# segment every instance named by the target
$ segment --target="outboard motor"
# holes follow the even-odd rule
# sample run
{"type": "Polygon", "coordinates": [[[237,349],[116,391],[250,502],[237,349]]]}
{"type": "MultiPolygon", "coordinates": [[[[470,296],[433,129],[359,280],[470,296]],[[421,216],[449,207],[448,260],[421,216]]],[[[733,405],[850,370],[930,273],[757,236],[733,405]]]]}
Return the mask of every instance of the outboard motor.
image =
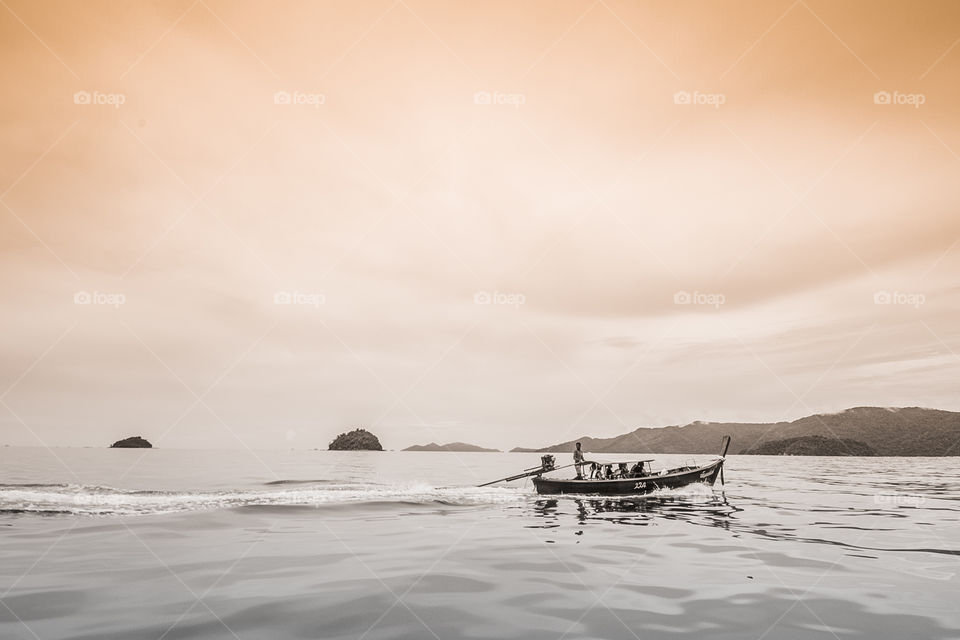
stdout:
{"type": "Polygon", "coordinates": [[[545,471],[549,471],[554,469],[555,465],[555,459],[554,455],[550,454],[545,455],[541,456],[542,468],[545,471]]]}

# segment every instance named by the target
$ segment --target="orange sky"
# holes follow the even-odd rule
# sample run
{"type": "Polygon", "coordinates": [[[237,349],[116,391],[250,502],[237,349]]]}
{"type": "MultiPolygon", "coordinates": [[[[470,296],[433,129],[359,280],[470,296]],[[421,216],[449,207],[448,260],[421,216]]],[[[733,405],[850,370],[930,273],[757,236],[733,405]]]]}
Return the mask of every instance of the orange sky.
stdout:
{"type": "Polygon", "coordinates": [[[161,446],[321,447],[346,427],[369,425],[389,447],[460,440],[505,448],[701,419],[771,421],[859,405],[920,405],[959,410],[960,216],[957,187],[960,170],[960,7],[954,2],[415,2],[57,2],[1,1],[0,291],[0,443],[97,446],[139,432],[161,446]]]}

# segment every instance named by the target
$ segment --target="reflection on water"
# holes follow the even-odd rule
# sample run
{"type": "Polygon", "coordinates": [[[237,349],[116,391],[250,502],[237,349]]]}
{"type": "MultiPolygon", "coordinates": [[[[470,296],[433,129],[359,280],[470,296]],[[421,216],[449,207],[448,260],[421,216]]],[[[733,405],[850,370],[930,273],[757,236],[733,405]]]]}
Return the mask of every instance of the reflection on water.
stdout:
{"type": "Polygon", "coordinates": [[[661,494],[633,497],[601,497],[556,496],[537,498],[519,508],[525,517],[523,528],[555,531],[548,542],[554,543],[570,535],[607,540],[620,526],[649,527],[679,523],[723,531],[729,541],[752,548],[769,541],[788,545],[792,554],[827,554],[826,548],[836,549],[844,556],[886,561],[885,568],[931,580],[952,582],[959,573],[957,540],[940,532],[935,519],[954,523],[960,520],[955,509],[925,501],[904,500],[904,494],[897,496],[900,503],[890,504],[889,496],[875,494],[869,503],[863,505],[864,494],[850,492],[861,498],[855,503],[836,493],[819,505],[808,501],[796,502],[784,496],[778,501],[741,497],[729,499],[723,490],[689,495],[661,494]]]}
{"type": "Polygon", "coordinates": [[[539,499],[524,509],[538,520],[533,524],[524,525],[530,528],[557,528],[566,524],[589,525],[593,523],[639,526],[648,526],[655,523],[657,519],[686,521],[695,524],[729,529],[733,518],[739,509],[729,503],[724,493],[719,492],[709,496],[651,495],[632,498],[607,498],[555,497],[539,499]]]}

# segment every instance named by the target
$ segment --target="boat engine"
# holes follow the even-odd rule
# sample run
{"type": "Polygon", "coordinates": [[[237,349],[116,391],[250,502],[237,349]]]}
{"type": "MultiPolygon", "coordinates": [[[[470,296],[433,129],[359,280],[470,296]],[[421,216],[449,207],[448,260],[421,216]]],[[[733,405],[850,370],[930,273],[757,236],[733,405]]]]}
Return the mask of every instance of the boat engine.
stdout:
{"type": "Polygon", "coordinates": [[[545,471],[549,471],[555,469],[555,459],[554,455],[550,454],[545,455],[541,456],[542,468],[545,471]]]}

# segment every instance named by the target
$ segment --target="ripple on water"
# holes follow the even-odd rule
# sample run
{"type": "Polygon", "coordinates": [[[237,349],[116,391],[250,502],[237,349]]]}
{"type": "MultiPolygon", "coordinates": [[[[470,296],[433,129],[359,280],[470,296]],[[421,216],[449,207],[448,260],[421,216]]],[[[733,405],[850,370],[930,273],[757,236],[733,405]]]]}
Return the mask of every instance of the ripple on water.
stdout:
{"type": "MultiPolygon", "coordinates": [[[[727,492],[705,490],[620,499],[575,496],[541,497],[521,488],[442,487],[448,481],[386,483],[374,471],[362,482],[364,458],[356,457],[350,483],[322,479],[313,458],[298,476],[312,480],[256,482],[198,490],[148,490],[168,484],[149,482],[135,490],[115,489],[104,483],[0,485],[0,507],[38,510],[5,516],[0,583],[15,586],[3,601],[42,638],[118,639],[273,637],[296,638],[484,638],[711,638],[860,638],[960,638],[960,616],[956,609],[958,504],[938,493],[951,482],[926,478],[899,493],[885,462],[855,461],[855,470],[817,460],[729,460],[727,492]],[[70,513],[38,518],[43,509],[70,513]]],[[[0,607],[0,637],[31,637],[10,613],[0,607]]],[[[921,464],[916,473],[940,473],[921,464]]],[[[483,476],[504,476],[497,467],[483,476]]],[[[390,464],[387,453],[376,464],[390,464]]]]}

